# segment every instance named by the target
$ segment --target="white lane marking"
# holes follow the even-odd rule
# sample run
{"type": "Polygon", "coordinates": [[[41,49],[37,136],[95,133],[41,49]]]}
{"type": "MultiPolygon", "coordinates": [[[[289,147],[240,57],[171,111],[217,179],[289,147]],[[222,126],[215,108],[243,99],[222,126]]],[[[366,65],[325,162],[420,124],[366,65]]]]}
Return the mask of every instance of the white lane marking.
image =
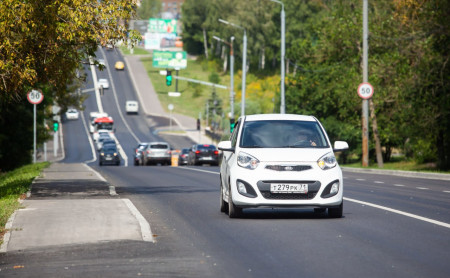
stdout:
{"type": "Polygon", "coordinates": [[[384,184],[384,182],[380,181],[374,181],[374,183],[380,184],[384,184]]]}
{"type": "Polygon", "coordinates": [[[215,172],[206,170],[196,169],[197,168],[181,167],[178,166],[174,168],[178,168],[188,170],[202,172],[216,174],[220,174],[219,172],[215,172]]]}
{"type": "Polygon", "coordinates": [[[366,181],[366,179],[355,179],[358,181],[366,181]]]}
{"type": "Polygon", "coordinates": [[[85,131],[91,148],[92,154],[93,159],[83,162],[85,163],[89,163],[93,162],[97,160],[96,152],[94,146],[93,141],[89,133],[89,132],[84,115],[84,111],[82,111],[81,114],[82,119],[85,131]]]}
{"type": "Polygon", "coordinates": [[[420,216],[394,209],[370,203],[344,197],[344,200],[373,207],[376,208],[387,211],[402,215],[416,219],[427,222],[444,227],[449,228],[450,228],[450,224],[443,222],[420,216]]]}
{"type": "Polygon", "coordinates": [[[128,199],[122,199],[127,206],[130,210],[131,213],[135,216],[139,223],[141,229],[141,233],[143,241],[154,242],[155,242],[153,235],[151,231],[150,225],[147,221],[137,209],[132,202],[128,199]]]}
{"type": "Polygon", "coordinates": [[[404,187],[404,185],[400,184],[392,184],[395,186],[400,187],[404,187]]]}
{"type": "Polygon", "coordinates": [[[422,190],[427,190],[430,188],[420,187],[416,187],[417,189],[422,190]]]}
{"type": "Polygon", "coordinates": [[[91,167],[89,165],[85,164],[82,164],[87,168],[89,169],[87,170],[94,172],[92,173],[96,174],[99,179],[104,182],[107,182],[107,180],[99,173],[91,167]]]}
{"type": "Polygon", "coordinates": [[[445,193],[450,193],[450,191],[442,191],[445,193]]]}

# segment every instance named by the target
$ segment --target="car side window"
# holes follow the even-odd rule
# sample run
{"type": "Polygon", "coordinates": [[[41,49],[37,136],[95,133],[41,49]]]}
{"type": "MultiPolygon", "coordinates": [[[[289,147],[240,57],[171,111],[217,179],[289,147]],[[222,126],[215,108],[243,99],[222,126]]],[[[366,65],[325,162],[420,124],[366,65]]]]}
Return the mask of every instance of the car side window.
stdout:
{"type": "Polygon", "coordinates": [[[233,132],[230,139],[231,139],[231,144],[233,148],[236,146],[238,132],[239,130],[241,121],[238,120],[235,124],[233,132]]]}

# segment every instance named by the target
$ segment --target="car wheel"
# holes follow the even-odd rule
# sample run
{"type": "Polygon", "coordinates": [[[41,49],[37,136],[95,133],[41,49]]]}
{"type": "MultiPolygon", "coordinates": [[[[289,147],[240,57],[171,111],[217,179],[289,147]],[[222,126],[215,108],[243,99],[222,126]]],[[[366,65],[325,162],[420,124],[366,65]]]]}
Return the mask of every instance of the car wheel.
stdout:
{"type": "Polygon", "coordinates": [[[229,189],[228,200],[228,212],[229,218],[237,218],[241,217],[242,213],[242,208],[235,206],[232,200],[232,194],[231,189],[229,189]]]}
{"type": "Polygon", "coordinates": [[[139,166],[140,165],[139,161],[136,161],[135,159],[134,164],[135,166],[139,166]]]}
{"type": "Polygon", "coordinates": [[[328,216],[331,218],[341,218],[343,215],[343,201],[340,206],[336,208],[328,208],[328,216]]]}
{"type": "Polygon", "coordinates": [[[224,213],[227,213],[228,211],[228,204],[224,201],[223,188],[222,181],[220,181],[220,211],[224,213]]]}
{"type": "Polygon", "coordinates": [[[99,166],[102,166],[103,164],[100,160],[99,162],[99,166]]]}

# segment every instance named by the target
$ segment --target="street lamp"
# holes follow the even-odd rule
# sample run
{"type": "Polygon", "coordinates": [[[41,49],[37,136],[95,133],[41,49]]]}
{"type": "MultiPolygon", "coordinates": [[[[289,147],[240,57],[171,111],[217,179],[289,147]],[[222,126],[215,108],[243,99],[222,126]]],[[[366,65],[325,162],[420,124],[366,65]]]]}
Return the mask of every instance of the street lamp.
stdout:
{"type": "Polygon", "coordinates": [[[234,124],[234,57],[233,46],[234,36],[231,37],[231,43],[228,42],[216,36],[213,36],[213,38],[228,45],[230,48],[230,111],[231,115],[230,120],[230,128],[232,124],[233,126],[234,124]]]}
{"type": "Polygon", "coordinates": [[[247,40],[246,29],[238,25],[229,22],[219,18],[219,22],[229,25],[242,30],[244,31],[243,42],[243,55],[242,60],[243,58],[242,67],[242,89],[241,108],[241,116],[245,116],[245,99],[246,79],[246,62],[247,44],[247,40]]]}
{"type": "Polygon", "coordinates": [[[281,15],[281,90],[280,88],[281,97],[280,114],[285,114],[285,16],[284,5],[281,1],[275,0],[269,0],[271,1],[279,4],[282,6],[281,15]]]}

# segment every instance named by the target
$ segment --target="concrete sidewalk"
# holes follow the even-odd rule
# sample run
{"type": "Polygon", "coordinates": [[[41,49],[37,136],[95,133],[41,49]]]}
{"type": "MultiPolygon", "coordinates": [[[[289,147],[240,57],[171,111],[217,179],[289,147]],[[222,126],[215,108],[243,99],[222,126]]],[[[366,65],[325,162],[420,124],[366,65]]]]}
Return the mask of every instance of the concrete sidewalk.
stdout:
{"type": "Polygon", "coordinates": [[[148,223],[136,209],[130,200],[118,198],[114,188],[99,174],[85,164],[80,163],[76,164],[53,163],[49,168],[44,169],[43,173],[34,181],[28,198],[23,201],[23,208],[15,212],[6,225],[8,232],[5,236],[0,252],[15,251],[48,246],[93,243],[104,241],[123,240],[153,241],[153,237],[148,223]]]}

